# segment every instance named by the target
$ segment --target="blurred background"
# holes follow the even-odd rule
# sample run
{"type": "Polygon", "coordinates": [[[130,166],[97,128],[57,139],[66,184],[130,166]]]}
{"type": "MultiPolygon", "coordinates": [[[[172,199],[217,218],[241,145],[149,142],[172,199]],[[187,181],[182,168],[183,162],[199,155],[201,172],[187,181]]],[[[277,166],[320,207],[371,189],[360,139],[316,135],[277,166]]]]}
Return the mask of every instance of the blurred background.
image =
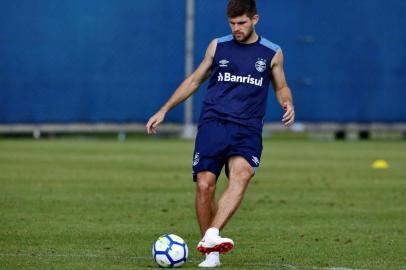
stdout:
{"type": "MultiPolygon", "coordinates": [[[[115,1],[105,0],[34,1],[30,0],[0,1],[0,134],[26,134],[38,137],[46,133],[55,134],[69,132],[133,132],[142,131],[145,123],[151,115],[163,105],[186,75],[199,64],[210,41],[230,33],[225,13],[226,0],[158,0],[146,1],[124,0],[115,1]]],[[[369,138],[377,133],[404,137],[406,127],[406,0],[328,0],[257,0],[258,8],[261,19],[256,31],[282,47],[285,55],[285,72],[294,96],[298,123],[291,130],[327,133],[337,138],[346,138],[350,132],[353,137],[369,138]]],[[[187,105],[180,105],[168,114],[163,131],[181,133],[186,122],[189,126],[197,122],[206,88],[204,84],[187,105]]],[[[265,130],[267,134],[284,130],[280,123],[282,112],[270,90],[265,130]]]]}

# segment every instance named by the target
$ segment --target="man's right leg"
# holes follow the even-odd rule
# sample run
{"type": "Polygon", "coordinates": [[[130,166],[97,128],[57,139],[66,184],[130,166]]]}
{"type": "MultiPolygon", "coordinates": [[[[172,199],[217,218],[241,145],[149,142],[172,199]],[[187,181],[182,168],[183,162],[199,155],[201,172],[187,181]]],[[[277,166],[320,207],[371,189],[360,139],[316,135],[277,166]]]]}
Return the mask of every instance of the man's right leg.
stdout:
{"type": "MultiPolygon", "coordinates": [[[[197,173],[195,180],[197,181],[196,200],[195,199],[196,213],[201,233],[203,239],[198,243],[198,250],[206,255],[206,259],[197,266],[202,267],[211,268],[220,266],[219,251],[217,250],[211,250],[210,246],[203,251],[200,246],[206,242],[210,245],[217,241],[224,241],[226,244],[233,240],[226,238],[222,238],[218,235],[219,233],[218,229],[214,228],[210,228],[217,213],[217,206],[215,202],[215,192],[217,177],[215,174],[209,171],[204,171],[197,173]],[[213,239],[212,234],[216,234],[213,239]]],[[[219,245],[218,243],[213,245],[215,246],[219,245]]]]}
{"type": "Polygon", "coordinates": [[[195,204],[197,217],[200,229],[201,234],[202,238],[212,222],[217,210],[217,207],[215,201],[215,192],[217,176],[211,172],[207,171],[197,173],[197,186],[195,204]]]}
{"type": "MultiPolygon", "coordinates": [[[[204,171],[197,174],[197,185],[195,207],[201,234],[202,238],[212,222],[215,215],[217,211],[217,206],[215,200],[215,192],[217,176],[209,171],[204,171]]],[[[220,266],[219,253],[217,252],[213,252],[206,255],[206,259],[198,265],[200,267],[205,267],[210,268],[220,266]]]]}
{"type": "MultiPolygon", "coordinates": [[[[217,210],[215,202],[215,190],[217,178],[223,168],[225,160],[225,153],[227,146],[228,133],[224,123],[216,120],[211,120],[201,124],[198,130],[195,143],[195,149],[193,157],[193,165],[194,179],[197,183],[196,190],[196,213],[203,240],[207,231],[211,231],[209,227],[212,222],[217,210]]],[[[216,267],[220,265],[219,252],[204,252],[206,255],[206,259],[198,267],[216,267]]]]}

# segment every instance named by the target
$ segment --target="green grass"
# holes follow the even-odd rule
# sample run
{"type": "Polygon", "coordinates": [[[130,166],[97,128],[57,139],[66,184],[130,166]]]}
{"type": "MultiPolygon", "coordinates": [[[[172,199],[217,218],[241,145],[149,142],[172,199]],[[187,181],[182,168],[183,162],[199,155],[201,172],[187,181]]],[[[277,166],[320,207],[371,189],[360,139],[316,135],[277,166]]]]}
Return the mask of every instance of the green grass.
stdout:
{"type": "MultiPolygon", "coordinates": [[[[121,143],[111,140],[0,140],[0,269],[156,269],[151,257],[152,242],[160,235],[167,232],[181,235],[189,243],[190,260],[183,268],[195,268],[202,257],[195,250],[199,237],[194,211],[194,185],[191,180],[193,141],[179,140],[138,139],[121,143]]],[[[235,249],[229,254],[222,257],[223,269],[326,269],[336,267],[359,269],[406,269],[406,143],[401,141],[393,142],[320,142],[301,140],[265,140],[261,167],[250,185],[242,206],[225,229],[223,235],[233,238],[236,243],[235,249]],[[373,170],[370,166],[375,159],[386,159],[391,167],[386,170],[373,170]]],[[[223,175],[219,181],[218,192],[224,188],[226,181],[223,175]]]]}

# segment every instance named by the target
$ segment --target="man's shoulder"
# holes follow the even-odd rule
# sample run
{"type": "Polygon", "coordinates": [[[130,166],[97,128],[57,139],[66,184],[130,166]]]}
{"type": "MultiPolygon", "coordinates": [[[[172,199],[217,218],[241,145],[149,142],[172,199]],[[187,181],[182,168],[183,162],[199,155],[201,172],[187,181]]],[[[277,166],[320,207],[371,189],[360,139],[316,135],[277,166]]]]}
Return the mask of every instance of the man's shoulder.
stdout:
{"type": "Polygon", "coordinates": [[[276,53],[280,48],[281,47],[277,44],[272,42],[265,38],[261,36],[260,44],[265,47],[269,49],[270,49],[276,53]]]}
{"type": "Polygon", "coordinates": [[[223,43],[228,42],[233,40],[233,35],[229,34],[231,35],[228,35],[216,38],[218,44],[221,43],[223,43]]]}

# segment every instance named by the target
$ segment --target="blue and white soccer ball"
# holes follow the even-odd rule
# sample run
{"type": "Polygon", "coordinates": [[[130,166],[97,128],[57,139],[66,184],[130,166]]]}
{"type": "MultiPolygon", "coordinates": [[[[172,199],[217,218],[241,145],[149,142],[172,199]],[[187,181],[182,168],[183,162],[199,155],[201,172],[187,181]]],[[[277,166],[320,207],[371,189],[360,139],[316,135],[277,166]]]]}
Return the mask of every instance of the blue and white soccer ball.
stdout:
{"type": "Polygon", "coordinates": [[[172,234],[166,234],[159,237],[155,242],[152,249],[153,257],[156,263],[160,266],[166,268],[179,267],[183,265],[186,261],[188,257],[188,248],[184,240],[180,237],[176,235],[172,234]]]}

